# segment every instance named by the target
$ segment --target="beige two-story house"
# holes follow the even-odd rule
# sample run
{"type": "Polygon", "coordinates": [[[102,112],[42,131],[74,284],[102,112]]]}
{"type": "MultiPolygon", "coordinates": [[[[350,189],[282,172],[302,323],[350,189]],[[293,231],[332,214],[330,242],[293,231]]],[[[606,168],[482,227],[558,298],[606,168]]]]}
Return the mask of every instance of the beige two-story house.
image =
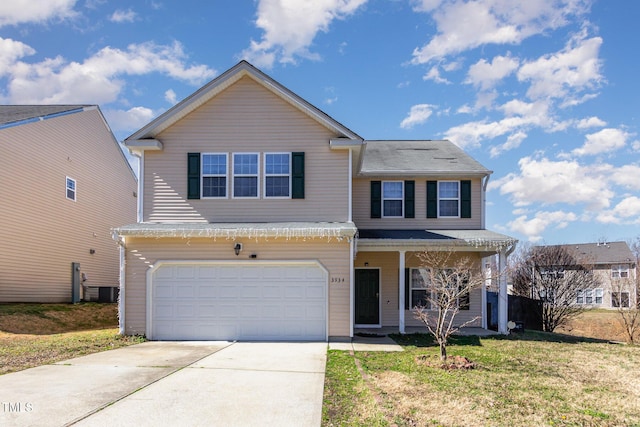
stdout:
{"type": "Polygon", "coordinates": [[[136,221],[137,181],[129,163],[97,106],[87,105],[1,105],[0,110],[0,202],[0,302],[76,302],[82,300],[116,301],[119,284],[120,252],[112,237],[112,228],[136,221]]]}
{"type": "MultiPolygon", "coordinates": [[[[417,325],[410,310],[424,298],[415,251],[452,250],[478,259],[499,253],[503,265],[516,240],[485,229],[485,191],[490,172],[449,141],[367,141],[243,60],[125,140],[125,144],[140,160],[138,222],[115,230],[123,253],[120,318],[122,334],[145,334],[151,339],[242,340],[322,340],[353,337],[356,328],[392,327],[404,332],[406,326],[417,325]]],[[[481,289],[471,294],[459,322],[478,317],[476,326],[483,326],[485,293],[481,289]]],[[[503,284],[502,331],[506,332],[506,280],[503,284]]]]}

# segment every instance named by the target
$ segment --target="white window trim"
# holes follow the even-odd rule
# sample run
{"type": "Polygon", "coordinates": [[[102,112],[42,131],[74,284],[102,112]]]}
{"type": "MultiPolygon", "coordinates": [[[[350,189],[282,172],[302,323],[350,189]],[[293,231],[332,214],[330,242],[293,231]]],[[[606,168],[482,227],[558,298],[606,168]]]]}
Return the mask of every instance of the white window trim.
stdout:
{"type": "Polygon", "coordinates": [[[437,196],[438,194],[437,203],[437,210],[438,218],[449,218],[453,219],[461,217],[461,181],[457,180],[443,180],[441,181],[437,181],[437,196]],[[458,198],[449,198],[441,197],[440,192],[440,183],[446,183],[451,182],[457,183],[458,191],[458,198]],[[449,201],[452,200],[457,200],[457,216],[441,215],[440,208],[440,201],[449,201]]]}
{"type": "MultiPolygon", "coordinates": [[[[429,293],[429,283],[425,280],[425,287],[413,287],[413,270],[429,270],[424,268],[410,268],[409,271],[409,307],[406,308],[415,311],[415,305],[413,302],[413,290],[423,290],[429,293]]],[[[429,306],[426,310],[432,310],[431,304],[428,300],[429,306]]],[[[428,280],[428,273],[427,278],[428,280]]]]}
{"type": "Polygon", "coordinates": [[[232,162],[231,166],[232,170],[231,174],[233,183],[231,184],[232,192],[231,197],[234,199],[258,199],[261,197],[260,190],[260,174],[261,170],[260,165],[260,153],[256,152],[233,152],[232,155],[232,162]],[[257,164],[257,170],[256,174],[235,174],[235,155],[252,155],[256,156],[257,164]],[[256,196],[235,196],[235,177],[256,177],[256,196]]]}
{"type": "Polygon", "coordinates": [[[400,181],[396,180],[397,181],[382,181],[381,186],[381,204],[382,202],[381,211],[381,218],[404,218],[404,204],[405,192],[404,181],[400,181]],[[400,183],[402,188],[402,198],[386,198],[385,196],[384,187],[385,183],[400,183]],[[401,215],[393,215],[391,216],[385,215],[385,201],[394,201],[401,200],[401,215]]]}
{"type": "Polygon", "coordinates": [[[611,265],[611,277],[614,278],[628,278],[629,276],[629,269],[628,265],[624,264],[619,264],[615,265],[611,265]]]}
{"type": "Polygon", "coordinates": [[[263,155],[263,193],[265,199],[291,199],[292,195],[292,152],[264,152],[263,155]],[[289,174],[267,174],[267,155],[287,155],[289,159],[289,174]],[[284,177],[288,177],[289,185],[289,192],[288,196],[267,196],[267,177],[284,177]]]}
{"type": "Polygon", "coordinates": [[[202,199],[228,199],[229,197],[229,155],[228,153],[215,152],[211,153],[202,153],[201,158],[201,165],[200,165],[202,173],[200,179],[200,194],[202,195],[202,199]],[[204,196],[204,177],[226,177],[225,196],[204,196]],[[204,174],[204,157],[208,155],[221,155],[225,156],[226,174],[204,174]]]}
{"type": "Polygon", "coordinates": [[[576,304],[583,305],[602,305],[604,301],[604,288],[594,288],[592,289],[577,289],[576,294],[576,304]],[[587,298],[591,298],[591,302],[587,302],[587,298]],[[601,300],[598,302],[598,298],[601,300]]]}
{"type": "Polygon", "coordinates": [[[632,294],[628,291],[615,291],[611,293],[611,307],[616,308],[630,308],[632,304],[631,295],[632,294]],[[629,303],[626,305],[622,305],[622,300],[623,300],[622,296],[623,294],[627,294],[626,301],[629,303]],[[615,301],[614,297],[616,293],[619,294],[619,298],[618,303],[620,305],[615,305],[614,302],[615,301]]]}
{"type": "Polygon", "coordinates": [[[68,176],[66,176],[65,183],[65,195],[67,199],[76,202],[77,198],[77,181],[74,179],[68,176]],[[73,187],[75,187],[71,190],[68,185],[69,181],[73,181],[73,187]],[[69,190],[73,191],[73,198],[69,198],[69,190]]]}

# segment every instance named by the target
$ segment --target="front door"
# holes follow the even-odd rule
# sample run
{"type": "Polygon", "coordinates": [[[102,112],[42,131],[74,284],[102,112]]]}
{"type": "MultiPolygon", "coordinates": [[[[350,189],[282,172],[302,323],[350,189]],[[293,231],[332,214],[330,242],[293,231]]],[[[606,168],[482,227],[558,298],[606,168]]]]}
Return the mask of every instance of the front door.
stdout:
{"type": "Polygon", "coordinates": [[[380,326],[380,283],[379,281],[380,273],[379,269],[355,269],[355,324],[359,326],[380,326]]]}

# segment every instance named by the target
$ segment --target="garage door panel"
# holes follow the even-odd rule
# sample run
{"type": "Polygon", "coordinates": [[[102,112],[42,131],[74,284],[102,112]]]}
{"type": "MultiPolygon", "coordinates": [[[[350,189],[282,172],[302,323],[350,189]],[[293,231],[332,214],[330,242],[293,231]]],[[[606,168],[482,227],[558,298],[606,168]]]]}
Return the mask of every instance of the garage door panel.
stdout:
{"type": "Polygon", "coordinates": [[[151,319],[153,339],[239,340],[326,340],[326,288],[327,284],[326,273],[319,266],[301,265],[217,265],[204,262],[185,265],[168,263],[156,269],[152,277],[151,319]]]}

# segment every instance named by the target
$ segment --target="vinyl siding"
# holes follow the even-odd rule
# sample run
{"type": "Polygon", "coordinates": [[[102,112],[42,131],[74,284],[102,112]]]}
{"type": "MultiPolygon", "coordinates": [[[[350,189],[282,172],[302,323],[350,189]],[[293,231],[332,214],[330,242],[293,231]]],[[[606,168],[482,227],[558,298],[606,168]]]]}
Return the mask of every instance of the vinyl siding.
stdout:
{"type": "Polygon", "coordinates": [[[85,286],[118,286],[119,272],[119,249],[111,234],[111,228],[135,222],[136,216],[136,180],[123,155],[98,111],[92,110],[0,130],[0,197],[2,201],[0,239],[0,302],[69,302],[71,298],[71,262],[79,262],[88,279],[85,286]],[[76,202],[66,199],[66,175],[76,180],[76,202]],[[90,254],[89,249],[95,249],[95,254],[90,254]]]}
{"type": "Polygon", "coordinates": [[[426,218],[426,180],[453,180],[449,178],[410,178],[404,177],[402,178],[386,178],[382,179],[358,178],[353,180],[353,218],[357,228],[368,229],[480,229],[482,222],[482,191],[480,178],[471,180],[472,204],[472,218],[426,218]],[[389,181],[404,180],[415,180],[415,218],[371,218],[370,184],[371,180],[389,181]]]}
{"type": "Polygon", "coordinates": [[[144,334],[146,330],[146,272],[157,260],[246,260],[250,254],[256,254],[258,260],[318,260],[329,272],[329,321],[328,328],[329,336],[350,336],[349,312],[349,250],[350,246],[348,242],[329,242],[325,239],[290,240],[282,239],[257,240],[253,239],[237,240],[243,244],[243,250],[238,258],[234,253],[233,248],[235,241],[223,239],[214,240],[210,239],[163,239],[127,238],[126,243],[127,249],[126,260],[125,297],[125,334],[144,334]],[[332,278],[338,279],[332,283],[332,278]]]}
{"type": "MultiPolygon", "coordinates": [[[[380,267],[381,271],[381,292],[380,299],[382,307],[382,326],[397,327],[399,323],[399,252],[360,252],[357,257],[354,268],[364,267],[367,262],[367,267],[372,268],[380,267]]],[[[475,317],[479,319],[469,326],[481,326],[481,289],[477,289],[470,293],[470,310],[461,310],[456,318],[455,324],[459,325],[475,317]]],[[[424,326],[421,322],[415,318],[412,310],[405,310],[405,326],[424,326]]],[[[419,268],[419,259],[408,251],[405,255],[405,268],[419,268]]],[[[471,253],[467,255],[472,258],[477,258],[480,263],[480,255],[471,253]]]]}
{"type": "MultiPolygon", "coordinates": [[[[155,222],[231,222],[308,221],[346,221],[348,217],[348,151],[330,151],[329,140],[337,136],[300,111],[249,78],[245,77],[156,137],[165,146],[162,151],[145,153],[144,166],[145,176],[144,221],[155,222]],[[231,164],[228,173],[228,199],[187,200],[187,156],[189,152],[210,153],[263,152],[305,152],[305,199],[266,199],[262,197],[263,188],[262,175],[259,184],[260,199],[232,199],[231,194],[231,164]]],[[[260,171],[263,175],[263,155],[260,159],[260,171]]]]}

